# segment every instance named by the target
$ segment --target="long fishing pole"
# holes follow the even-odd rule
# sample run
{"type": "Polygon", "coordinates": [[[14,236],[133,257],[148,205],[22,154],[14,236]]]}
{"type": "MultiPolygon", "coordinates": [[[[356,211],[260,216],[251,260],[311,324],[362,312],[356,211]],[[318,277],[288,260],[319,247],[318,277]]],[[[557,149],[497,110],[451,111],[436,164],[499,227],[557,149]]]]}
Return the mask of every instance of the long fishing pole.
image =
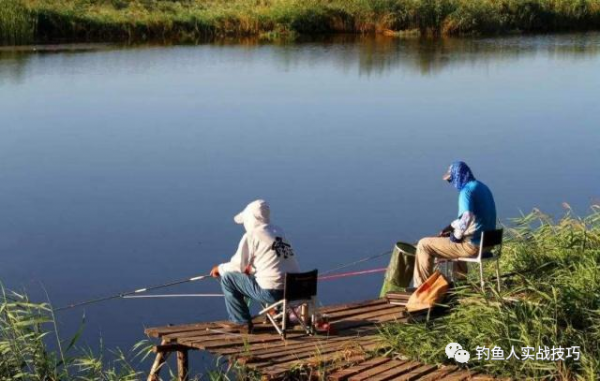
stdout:
{"type": "Polygon", "coordinates": [[[349,263],[343,264],[340,265],[321,273],[320,275],[323,276],[327,275],[339,270],[349,267],[381,257],[391,254],[393,252],[390,250],[385,252],[378,254],[362,258],[358,260],[349,263]]]}
{"type": "Polygon", "coordinates": [[[60,308],[54,309],[55,312],[74,308],[106,301],[120,298],[124,298],[131,295],[142,293],[149,291],[173,286],[182,284],[201,280],[211,276],[208,273],[207,275],[203,275],[171,282],[163,284],[142,288],[132,291],[127,292],[123,292],[109,296],[101,297],[77,303],[74,303],[60,308]]]}
{"type": "Polygon", "coordinates": [[[158,298],[169,298],[192,297],[223,297],[225,294],[216,294],[211,294],[161,294],[139,295],[129,295],[123,296],[123,299],[127,299],[158,298]]]}
{"type": "MultiPolygon", "coordinates": [[[[154,286],[147,287],[127,292],[123,292],[116,294],[97,298],[61,307],[53,310],[56,312],[83,306],[121,298],[134,298],[131,296],[157,289],[165,288],[181,284],[197,281],[210,277],[210,273],[206,275],[198,276],[154,286]]],[[[320,274],[321,280],[329,279],[326,275],[342,269],[385,256],[392,253],[390,250],[382,253],[366,257],[352,262],[339,265],[320,274]]],[[[159,295],[155,296],[149,295],[145,297],[182,297],[183,295],[168,296],[164,295],[159,295]]],[[[378,269],[375,271],[369,270],[365,273],[377,272],[382,270],[378,269]]],[[[346,274],[335,274],[342,276],[351,276],[346,274]]],[[[354,275],[361,275],[362,273],[351,274],[354,275]]],[[[338,276],[330,278],[333,279],[338,277],[338,276]]],[[[218,295],[209,295],[213,297],[218,295]]],[[[201,296],[199,293],[197,296],[201,296]]]]}
{"type": "Polygon", "coordinates": [[[387,270],[387,266],[383,268],[377,268],[365,270],[349,272],[320,276],[318,278],[319,281],[336,279],[361,275],[377,273],[385,272],[387,270]]]}

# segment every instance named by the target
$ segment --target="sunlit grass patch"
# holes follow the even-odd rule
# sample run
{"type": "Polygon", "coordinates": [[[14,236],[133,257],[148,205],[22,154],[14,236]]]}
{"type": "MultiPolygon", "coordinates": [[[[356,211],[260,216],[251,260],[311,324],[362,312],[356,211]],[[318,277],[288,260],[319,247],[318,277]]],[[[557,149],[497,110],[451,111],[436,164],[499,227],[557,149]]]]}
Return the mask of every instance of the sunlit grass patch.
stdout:
{"type": "Polygon", "coordinates": [[[0,44],[8,44],[12,45],[29,43],[33,41],[35,33],[35,17],[27,8],[22,0],[0,0],[0,44]]]}
{"type": "Polygon", "coordinates": [[[470,368],[499,376],[505,376],[517,379],[531,378],[542,379],[599,379],[600,369],[600,207],[593,207],[590,215],[585,218],[577,218],[569,212],[557,222],[537,210],[530,214],[514,220],[514,226],[507,230],[508,239],[504,246],[501,264],[504,273],[515,272],[519,274],[508,279],[501,294],[490,287],[483,291],[474,286],[464,286],[455,291],[458,303],[449,315],[436,320],[415,324],[393,324],[385,327],[382,333],[398,352],[427,363],[449,363],[444,351],[447,343],[456,342],[471,351],[470,368]],[[513,359],[506,361],[482,361],[472,360],[476,346],[492,348],[497,345],[507,351],[511,348],[549,346],[562,347],[581,346],[581,360],[549,361],[525,361],[513,359]]]}
{"type": "Polygon", "coordinates": [[[400,32],[417,30],[423,35],[442,35],[491,34],[513,32],[543,32],[600,29],[600,0],[229,0],[16,0],[1,0],[7,5],[0,8],[0,34],[4,43],[9,44],[34,38],[39,41],[58,40],[81,41],[142,41],[153,40],[173,42],[192,42],[209,38],[232,36],[292,36],[331,33],[385,33],[391,35],[400,32]]]}
{"type": "Polygon", "coordinates": [[[110,350],[107,357],[102,349],[95,351],[77,346],[83,329],[83,323],[78,332],[68,340],[60,339],[51,307],[46,303],[32,303],[25,295],[7,291],[0,286],[0,380],[29,380],[33,381],[68,380],[95,381],[99,380],[114,381],[139,380],[143,375],[130,363],[135,359],[140,360],[149,353],[147,343],[143,341],[134,345],[130,354],[117,349],[110,350]]]}

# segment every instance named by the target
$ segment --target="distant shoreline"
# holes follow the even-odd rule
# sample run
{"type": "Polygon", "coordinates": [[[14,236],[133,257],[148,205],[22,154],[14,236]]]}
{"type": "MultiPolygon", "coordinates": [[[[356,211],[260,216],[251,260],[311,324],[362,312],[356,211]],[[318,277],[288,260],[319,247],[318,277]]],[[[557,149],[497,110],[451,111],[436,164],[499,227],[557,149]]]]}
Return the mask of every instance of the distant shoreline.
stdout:
{"type": "Polygon", "coordinates": [[[498,35],[516,33],[541,33],[600,30],[600,2],[596,0],[571,0],[560,2],[549,0],[422,0],[407,1],[389,0],[232,0],[228,1],[204,0],[171,1],[167,0],[116,0],[108,1],[60,0],[4,0],[0,13],[0,43],[4,45],[21,45],[50,42],[54,43],[91,42],[132,42],[161,41],[175,43],[197,42],[209,39],[228,37],[253,37],[261,39],[294,39],[299,36],[338,33],[382,34],[402,36],[431,36],[498,35]]]}

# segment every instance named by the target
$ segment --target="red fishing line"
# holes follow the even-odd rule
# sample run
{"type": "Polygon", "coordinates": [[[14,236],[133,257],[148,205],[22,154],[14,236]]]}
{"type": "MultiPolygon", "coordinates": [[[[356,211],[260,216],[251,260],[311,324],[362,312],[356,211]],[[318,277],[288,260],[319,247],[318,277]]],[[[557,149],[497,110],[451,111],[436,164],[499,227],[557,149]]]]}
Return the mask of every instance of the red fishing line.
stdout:
{"type": "Polygon", "coordinates": [[[350,272],[328,275],[319,277],[318,279],[321,280],[328,280],[341,278],[361,275],[375,273],[384,272],[388,269],[385,266],[384,268],[380,268],[358,271],[350,272]]]}

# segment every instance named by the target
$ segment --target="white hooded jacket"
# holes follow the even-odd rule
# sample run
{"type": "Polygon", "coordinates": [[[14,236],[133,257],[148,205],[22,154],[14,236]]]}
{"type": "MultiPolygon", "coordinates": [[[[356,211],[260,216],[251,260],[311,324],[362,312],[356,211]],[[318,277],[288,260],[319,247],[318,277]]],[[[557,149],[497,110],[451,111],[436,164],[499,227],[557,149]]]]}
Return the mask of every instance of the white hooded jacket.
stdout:
{"type": "Polygon", "coordinates": [[[236,252],[229,262],[219,265],[219,273],[224,274],[228,272],[242,272],[250,266],[258,284],[262,289],[281,290],[284,286],[285,273],[299,272],[299,267],[293,249],[286,240],[283,230],[276,226],[270,224],[270,210],[268,204],[263,200],[256,200],[251,203],[240,213],[234,217],[234,221],[239,224],[243,224],[246,232],[242,237],[236,252]]]}

